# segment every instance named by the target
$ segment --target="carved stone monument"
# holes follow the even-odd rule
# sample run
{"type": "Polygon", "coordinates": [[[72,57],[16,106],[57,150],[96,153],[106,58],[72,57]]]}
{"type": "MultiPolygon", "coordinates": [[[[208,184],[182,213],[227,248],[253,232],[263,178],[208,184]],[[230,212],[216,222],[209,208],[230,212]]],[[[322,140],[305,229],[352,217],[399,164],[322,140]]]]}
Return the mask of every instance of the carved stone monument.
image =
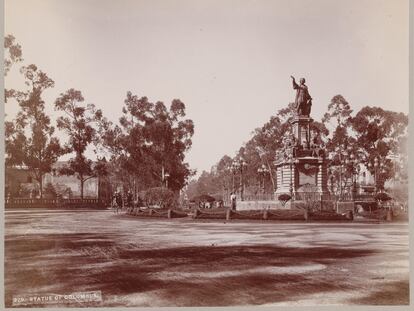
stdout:
{"type": "Polygon", "coordinates": [[[299,86],[292,76],[293,87],[296,91],[295,106],[296,111],[290,122],[291,126],[290,132],[285,134],[284,145],[283,149],[277,151],[275,164],[276,168],[276,198],[281,194],[288,194],[292,197],[288,206],[292,207],[296,204],[302,202],[311,195],[317,200],[322,200],[324,194],[328,194],[327,181],[327,167],[325,154],[325,150],[323,144],[318,142],[318,137],[312,137],[311,127],[313,120],[310,115],[312,99],[305,84],[305,79],[301,78],[299,86]]]}

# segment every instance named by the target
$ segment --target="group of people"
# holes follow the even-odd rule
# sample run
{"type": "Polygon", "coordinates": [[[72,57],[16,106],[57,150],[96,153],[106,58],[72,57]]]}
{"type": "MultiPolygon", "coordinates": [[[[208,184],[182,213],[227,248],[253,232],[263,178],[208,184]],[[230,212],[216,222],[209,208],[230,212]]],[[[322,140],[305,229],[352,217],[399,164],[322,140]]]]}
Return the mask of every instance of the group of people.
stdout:
{"type": "MultiPolygon", "coordinates": [[[[127,207],[142,206],[143,202],[139,195],[138,197],[137,195],[137,199],[138,200],[134,201],[134,197],[131,191],[128,191],[124,197],[121,192],[122,191],[116,190],[118,191],[115,191],[112,197],[112,206],[115,210],[115,212],[118,212],[118,210],[124,208],[122,207],[127,207]]],[[[230,194],[230,202],[231,208],[232,210],[236,210],[236,204],[237,198],[236,194],[233,192],[231,193],[230,194]]],[[[221,200],[218,207],[222,207],[223,206],[223,202],[221,200]]],[[[207,203],[203,202],[203,207],[207,207],[207,203]]],[[[209,202],[208,207],[210,207],[210,203],[209,202]]]]}
{"type": "Polygon", "coordinates": [[[133,207],[134,205],[138,206],[142,206],[142,202],[141,197],[137,196],[137,201],[134,202],[134,197],[131,191],[128,191],[125,196],[125,198],[122,194],[121,191],[115,191],[115,192],[112,197],[112,205],[117,213],[120,208],[122,210],[123,207],[133,207]]]}

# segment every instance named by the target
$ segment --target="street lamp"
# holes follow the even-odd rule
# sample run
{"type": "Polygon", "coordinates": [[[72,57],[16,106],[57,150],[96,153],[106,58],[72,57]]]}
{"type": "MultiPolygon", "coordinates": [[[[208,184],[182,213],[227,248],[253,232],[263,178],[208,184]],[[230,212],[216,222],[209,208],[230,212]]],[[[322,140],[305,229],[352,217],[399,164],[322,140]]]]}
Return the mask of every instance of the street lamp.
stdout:
{"type": "Polygon", "coordinates": [[[292,171],[294,159],[293,154],[290,153],[288,157],[290,166],[290,187],[289,189],[291,200],[292,203],[294,201],[293,188],[293,169],[292,171]]]}
{"type": "Polygon", "coordinates": [[[241,201],[245,200],[244,199],[244,177],[243,173],[244,169],[247,165],[247,164],[242,158],[239,163],[240,163],[240,173],[241,177],[240,180],[241,196],[241,201]]]}
{"type": "Polygon", "coordinates": [[[328,174],[330,182],[330,191],[332,195],[334,192],[334,181],[335,179],[333,170],[329,169],[328,174]]]}
{"type": "Polygon", "coordinates": [[[381,174],[385,174],[386,173],[384,164],[380,159],[379,157],[375,157],[374,159],[374,163],[373,165],[370,161],[368,164],[368,168],[372,169],[373,167],[374,169],[374,179],[375,193],[377,193],[379,189],[380,191],[378,184],[380,180],[381,176],[381,174]]]}
{"type": "Polygon", "coordinates": [[[343,163],[348,161],[346,157],[348,156],[348,154],[347,150],[342,147],[336,147],[335,151],[338,154],[340,167],[339,179],[339,188],[340,200],[344,199],[343,198],[343,163]]]}
{"type": "Polygon", "coordinates": [[[232,179],[232,192],[234,193],[236,191],[235,186],[235,175],[236,173],[239,169],[239,162],[237,160],[233,160],[232,165],[231,163],[232,179]]]}
{"type": "MultiPolygon", "coordinates": [[[[349,146],[347,147],[337,147],[335,150],[338,157],[339,163],[339,186],[340,200],[344,199],[343,198],[343,192],[344,176],[346,172],[350,172],[351,176],[351,188],[350,186],[351,194],[351,199],[353,200],[355,199],[356,185],[356,175],[359,174],[358,160],[354,157],[354,152],[353,147],[349,146]]],[[[333,160],[336,157],[332,157],[333,160]]]]}
{"type": "Polygon", "coordinates": [[[348,162],[351,166],[351,180],[352,186],[351,193],[351,197],[353,201],[355,200],[356,190],[356,182],[357,177],[359,174],[360,169],[355,158],[354,154],[351,153],[349,157],[349,162],[348,162]]]}
{"type": "Polygon", "coordinates": [[[232,162],[233,180],[233,189],[235,185],[234,178],[235,173],[238,171],[240,172],[240,193],[241,201],[245,200],[244,199],[243,197],[244,193],[244,186],[243,173],[244,169],[247,165],[247,164],[244,159],[236,159],[232,162]]]}
{"type": "Polygon", "coordinates": [[[269,171],[269,170],[263,163],[257,170],[257,171],[259,175],[259,187],[260,189],[261,187],[263,195],[265,192],[265,176],[269,171]]]}

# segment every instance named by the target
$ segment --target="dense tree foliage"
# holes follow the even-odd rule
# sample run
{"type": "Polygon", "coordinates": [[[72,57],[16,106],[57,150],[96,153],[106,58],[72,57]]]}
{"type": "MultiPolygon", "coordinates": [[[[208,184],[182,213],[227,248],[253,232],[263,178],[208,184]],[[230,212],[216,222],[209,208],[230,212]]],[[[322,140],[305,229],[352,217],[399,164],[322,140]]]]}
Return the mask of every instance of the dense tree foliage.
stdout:
{"type": "MultiPolygon", "coordinates": [[[[6,77],[11,68],[14,63],[17,63],[22,61],[23,60],[22,55],[22,50],[21,46],[17,43],[15,41],[15,37],[11,35],[7,35],[4,39],[4,74],[6,77]]],[[[15,96],[15,90],[11,89],[5,89],[5,103],[7,103],[8,99],[14,96],[15,96]]]]}
{"type": "MultiPolygon", "coordinates": [[[[13,98],[18,102],[20,109],[16,117],[12,120],[5,122],[6,146],[6,165],[11,166],[25,165],[39,184],[41,196],[43,176],[49,172],[60,156],[66,153],[73,153],[73,157],[69,160],[67,165],[60,169],[60,174],[75,175],[80,181],[81,197],[83,197],[84,184],[88,179],[110,173],[114,181],[119,180],[130,189],[136,185],[140,190],[155,187],[166,186],[174,191],[178,191],[186,184],[187,180],[193,173],[183,158],[191,146],[194,127],[192,120],[185,118],[185,105],[178,99],[173,100],[168,109],[162,102],[150,103],[146,97],[140,98],[128,91],[122,111],[123,115],[116,125],[104,117],[102,111],[90,104],[85,105],[81,91],[70,89],[58,97],[55,102],[55,109],[63,114],[57,120],[57,128],[67,134],[68,141],[63,148],[59,141],[54,135],[55,129],[45,111],[45,104],[42,98],[43,91],[54,86],[54,81],[34,65],[23,66],[20,72],[24,77],[29,90],[7,90],[5,100],[13,98]],[[86,150],[93,146],[97,154],[104,152],[111,158],[109,162],[104,158],[93,161],[86,156],[86,150]]],[[[5,37],[4,46],[6,51],[5,64],[5,75],[9,71],[13,64],[22,61],[22,49],[13,36],[9,35],[5,37]]]]}
{"type": "Polygon", "coordinates": [[[105,119],[101,120],[100,132],[105,147],[113,153],[113,160],[117,165],[117,174],[125,175],[124,172],[128,172],[128,182],[142,188],[155,187],[169,184],[168,188],[176,191],[181,189],[186,184],[186,180],[192,173],[184,159],[185,154],[190,148],[192,143],[191,138],[194,132],[193,120],[185,119],[185,105],[178,99],[173,100],[168,109],[162,102],[151,103],[146,97],[139,97],[128,91],[123,110],[123,114],[119,121],[120,125],[115,125],[105,119]]]}
{"type": "Polygon", "coordinates": [[[4,48],[5,52],[4,63],[4,72],[6,76],[9,71],[13,63],[21,62],[23,60],[22,55],[22,51],[21,46],[17,43],[15,41],[15,37],[12,35],[7,35],[4,39],[4,48]]]}
{"type": "Polygon", "coordinates": [[[25,77],[28,90],[19,92],[16,96],[16,99],[19,104],[20,108],[15,120],[6,122],[5,126],[6,130],[6,165],[25,165],[39,185],[40,196],[42,197],[43,193],[43,176],[52,170],[52,166],[66,150],[62,148],[59,141],[54,135],[55,128],[51,125],[51,121],[49,117],[45,112],[45,103],[42,98],[42,92],[47,89],[54,86],[54,81],[34,65],[22,67],[21,72],[25,77]]]}
{"type": "Polygon", "coordinates": [[[74,152],[74,157],[69,160],[67,165],[60,169],[60,173],[66,175],[75,175],[80,182],[80,186],[81,198],[83,198],[84,192],[84,185],[86,181],[97,176],[106,174],[106,168],[102,160],[95,163],[90,159],[87,159],[84,154],[87,148],[92,142],[97,140],[96,130],[94,128],[94,123],[100,120],[102,113],[96,110],[93,104],[84,105],[84,98],[79,90],[70,89],[55,100],[55,109],[65,113],[57,119],[57,127],[65,132],[69,137],[69,141],[66,147],[68,152],[74,152]]]}
{"type": "Polygon", "coordinates": [[[356,139],[355,144],[363,155],[362,162],[368,169],[370,173],[377,176],[378,186],[383,189],[385,181],[389,180],[394,177],[397,171],[406,169],[406,154],[405,145],[408,135],[407,130],[408,122],[408,118],[405,114],[384,110],[378,107],[367,107],[361,109],[352,120],[352,127],[356,134],[356,139]],[[402,168],[397,167],[396,163],[391,157],[391,155],[399,155],[400,164],[402,168]],[[378,165],[375,165],[376,160],[378,165]]]}

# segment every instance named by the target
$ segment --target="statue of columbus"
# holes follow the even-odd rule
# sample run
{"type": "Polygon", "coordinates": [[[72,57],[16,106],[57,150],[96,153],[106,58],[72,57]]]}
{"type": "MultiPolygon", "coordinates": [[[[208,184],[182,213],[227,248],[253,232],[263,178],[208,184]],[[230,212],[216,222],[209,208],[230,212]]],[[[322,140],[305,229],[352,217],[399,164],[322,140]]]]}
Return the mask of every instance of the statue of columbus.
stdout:
{"type": "Polygon", "coordinates": [[[311,109],[312,101],[312,99],[308,91],[308,87],[305,84],[305,79],[303,78],[300,79],[300,85],[297,84],[294,77],[292,76],[291,76],[294,90],[297,90],[295,101],[295,107],[299,116],[305,116],[309,117],[311,109]]]}

